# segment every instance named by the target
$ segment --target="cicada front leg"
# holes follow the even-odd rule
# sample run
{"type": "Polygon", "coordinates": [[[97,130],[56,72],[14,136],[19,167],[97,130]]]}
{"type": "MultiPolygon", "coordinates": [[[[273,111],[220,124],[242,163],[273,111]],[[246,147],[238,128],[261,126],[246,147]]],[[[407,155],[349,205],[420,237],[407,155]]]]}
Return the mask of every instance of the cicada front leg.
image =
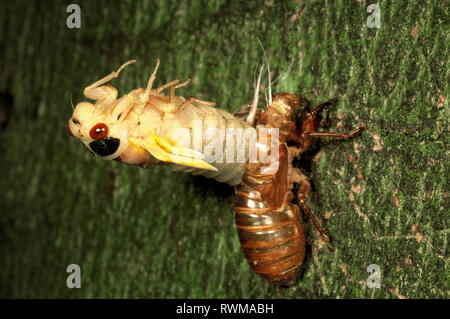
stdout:
{"type": "Polygon", "coordinates": [[[98,101],[95,105],[103,110],[110,105],[116,100],[118,93],[116,89],[110,85],[103,85],[113,79],[118,77],[121,71],[128,65],[136,63],[136,60],[129,60],[123,64],[118,70],[113,72],[101,79],[93,83],[84,89],[83,94],[90,99],[98,101]]]}
{"type": "Polygon", "coordinates": [[[308,135],[312,137],[316,137],[325,138],[323,137],[330,138],[346,140],[354,137],[361,133],[361,132],[365,130],[365,127],[361,127],[351,132],[342,133],[330,132],[312,132],[308,134],[308,135]]]}
{"type": "MultiPolygon", "coordinates": [[[[356,129],[351,132],[342,133],[332,132],[318,132],[314,131],[308,132],[308,135],[312,137],[326,138],[330,138],[346,140],[352,138],[356,136],[366,129],[365,127],[361,127],[356,129]]],[[[315,121],[320,116],[320,112],[329,106],[336,104],[339,100],[337,98],[333,98],[315,107],[307,116],[315,121]]],[[[323,125],[323,122],[320,122],[318,126],[319,127],[323,125]]]]}

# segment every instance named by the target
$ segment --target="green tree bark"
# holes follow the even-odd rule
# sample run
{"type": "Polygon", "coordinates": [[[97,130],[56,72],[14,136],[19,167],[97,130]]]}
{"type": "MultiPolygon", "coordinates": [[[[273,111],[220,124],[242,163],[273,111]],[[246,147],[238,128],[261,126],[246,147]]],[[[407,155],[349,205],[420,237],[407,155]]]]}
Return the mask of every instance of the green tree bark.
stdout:
{"type": "Polygon", "coordinates": [[[378,1],[381,11],[380,29],[366,27],[368,1],[191,1],[77,1],[81,9],[81,29],[66,28],[68,1],[17,1],[1,4],[0,21],[1,72],[0,77],[0,297],[169,298],[448,298],[448,170],[449,16],[445,6],[438,2],[408,1],[378,1]],[[368,128],[361,137],[351,141],[323,143],[310,168],[315,190],[309,200],[312,210],[321,218],[337,249],[332,255],[307,223],[309,250],[302,278],[291,288],[274,288],[251,272],[243,256],[233,224],[233,189],[207,180],[176,173],[162,167],[148,170],[95,159],[85,148],[66,134],[67,121],[71,114],[70,101],[83,101],[82,88],[112,71],[129,58],[139,58],[139,64],[128,68],[112,84],[122,94],[145,85],[157,57],[162,60],[156,83],[191,77],[192,83],[177,93],[217,102],[218,107],[232,111],[252,98],[255,71],[262,61],[262,52],[257,39],[263,44],[275,79],[274,90],[306,95],[316,104],[334,96],[341,100],[332,112],[330,130],[346,131],[364,122],[368,128]],[[82,288],[68,290],[66,266],[77,263],[81,268],[82,288]],[[371,289],[366,286],[369,264],[379,264],[381,271],[381,289],[371,289]]]}

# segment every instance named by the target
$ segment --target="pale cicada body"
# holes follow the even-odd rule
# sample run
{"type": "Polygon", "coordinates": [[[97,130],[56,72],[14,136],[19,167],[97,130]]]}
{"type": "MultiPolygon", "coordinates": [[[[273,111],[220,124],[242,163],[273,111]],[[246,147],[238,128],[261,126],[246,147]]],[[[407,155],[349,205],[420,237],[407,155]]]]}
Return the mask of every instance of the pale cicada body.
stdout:
{"type": "Polygon", "coordinates": [[[146,88],[136,89],[117,100],[117,91],[113,86],[103,84],[118,76],[121,70],[128,65],[137,61],[131,60],[121,66],[118,71],[114,72],[84,89],[84,95],[96,101],[95,105],[87,102],[80,102],[75,108],[68,127],[70,133],[81,140],[90,151],[104,160],[115,160],[148,168],[158,164],[166,165],[178,171],[184,171],[196,175],[200,174],[234,186],[241,183],[249,153],[249,138],[240,139],[236,134],[228,134],[230,129],[243,132],[251,127],[247,122],[223,110],[214,107],[214,103],[202,101],[194,98],[186,99],[176,95],[174,90],[188,84],[189,80],[178,85],[178,79],[156,89],[151,89],[159,64],[159,59],[146,88]],[[205,161],[205,151],[215,158],[210,164],[205,161]],[[237,148],[241,148],[242,158],[238,160],[233,152],[239,153],[237,148]],[[169,96],[161,94],[164,89],[169,89],[169,96]]]}
{"type": "Polygon", "coordinates": [[[153,90],[152,86],[159,64],[159,59],[145,89],[136,89],[117,100],[117,89],[105,83],[119,75],[122,69],[137,61],[131,60],[122,65],[118,70],[87,87],[84,91],[85,96],[98,102],[94,103],[80,102],[75,108],[68,127],[70,133],[79,139],[95,155],[106,160],[115,160],[148,168],[161,164],[176,170],[215,179],[236,187],[237,198],[235,208],[237,229],[245,257],[254,271],[275,284],[292,284],[300,270],[305,252],[305,240],[303,224],[300,218],[300,207],[311,219],[330,249],[332,248],[329,238],[320,226],[305,201],[310,189],[310,182],[303,173],[292,165],[293,158],[307,150],[316,138],[326,138],[348,139],[360,133],[364,127],[349,133],[317,132],[321,124],[319,112],[337,100],[329,100],[308,113],[308,100],[288,93],[279,93],[272,99],[269,80],[268,108],[261,114],[257,108],[261,70],[252,103],[239,109],[234,115],[214,107],[214,103],[202,101],[191,97],[187,99],[175,95],[175,90],[188,84],[189,80],[180,84],[178,79],[153,90]],[[300,186],[295,195],[292,190],[294,183],[300,186]],[[160,93],[169,88],[169,96],[160,93]],[[256,120],[256,129],[252,126],[256,120]]]}

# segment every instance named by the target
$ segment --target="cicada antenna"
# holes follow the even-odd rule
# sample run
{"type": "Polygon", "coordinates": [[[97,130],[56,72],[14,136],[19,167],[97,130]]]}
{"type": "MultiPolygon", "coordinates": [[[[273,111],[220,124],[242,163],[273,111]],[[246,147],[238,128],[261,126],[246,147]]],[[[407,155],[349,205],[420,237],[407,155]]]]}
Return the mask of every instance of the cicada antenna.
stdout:
{"type": "Polygon", "coordinates": [[[264,65],[262,65],[260,69],[259,74],[256,85],[252,104],[251,109],[247,118],[247,122],[251,125],[253,125],[257,109],[259,96],[260,80],[261,80],[262,72],[264,65]]]}
{"type": "Polygon", "coordinates": [[[268,103],[267,107],[268,106],[272,104],[272,99],[271,82],[270,67],[265,50],[259,38],[257,38],[257,40],[263,52],[264,60],[267,66],[268,78],[268,102],[267,99],[267,94],[266,96],[266,100],[268,103]]]}
{"type": "Polygon", "coordinates": [[[271,76],[270,64],[269,64],[266,52],[259,38],[257,38],[257,40],[263,52],[263,55],[264,61],[267,67],[268,77],[268,86],[265,90],[264,88],[264,93],[266,97],[266,101],[267,105],[268,106],[272,104],[272,88],[273,84],[286,77],[288,66],[288,64],[285,56],[281,57],[284,62],[284,70],[280,73],[284,75],[279,75],[276,79],[272,81],[271,76]]]}
{"type": "Polygon", "coordinates": [[[73,111],[75,107],[74,108],[73,101],[73,92],[71,92],[70,97],[70,101],[73,111]]]}
{"type": "Polygon", "coordinates": [[[285,75],[282,75],[278,76],[275,80],[271,82],[271,86],[272,85],[285,77],[286,77],[286,76],[288,72],[287,73],[288,66],[286,65],[288,65],[285,57],[283,55],[283,59],[285,63],[285,65],[284,69],[281,73],[285,75]]]}

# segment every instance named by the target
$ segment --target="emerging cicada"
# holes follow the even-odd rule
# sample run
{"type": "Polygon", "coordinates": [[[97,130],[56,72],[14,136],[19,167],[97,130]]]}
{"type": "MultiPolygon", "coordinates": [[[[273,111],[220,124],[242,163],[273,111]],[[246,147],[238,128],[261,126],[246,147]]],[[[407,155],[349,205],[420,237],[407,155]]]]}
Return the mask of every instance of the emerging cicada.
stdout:
{"type": "Polygon", "coordinates": [[[200,174],[237,187],[236,222],[240,241],[245,255],[253,270],[275,284],[291,284],[297,275],[304,257],[305,243],[303,227],[298,206],[294,203],[293,184],[298,183],[300,187],[296,197],[300,206],[312,220],[330,249],[332,244],[304,201],[310,190],[309,180],[300,171],[292,166],[293,158],[307,150],[315,137],[348,139],[361,132],[363,128],[345,134],[316,132],[320,126],[319,115],[321,110],[336,101],[331,99],[308,113],[308,100],[286,93],[279,93],[272,99],[269,85],[269,106],[262,114],[257,110],[261,69],[252,103],[239,109],[234,115],[213,107],[215,103],[202,101],[192,97],[187,99],[175,95],[175,90],[188,84],[190,80],[180,83],[177,79],[156,89],[152,88],[159,65],[159,59],[145,89],[136,89],[117,100],[117,89],[105,83],[116,77],[127,66],[137,61],[131,60],[122,65],[119,69],[85,88],[83,95],[98,102],[94,104],[86,102],[78,103],[69,122],[68,129],[71,134],[80,139],[91,152],[105,160],[115,160],[148,168],[160,164],[196,175],[200,174]],[[255,133],[247,135],[228,134],[230,130],[255,133]],[[214,157],[214,161],[208,163],[205,155],[207,149],[214,157]],[[169,88],[169,96],[160,93],[169,88]],[[295,120],[298,114],[303,115],[300,121],[295,120]],[[256,130],[252,125],[257,120],[256,130]]]}
{"type": "Polygon", "coordinates": [[[226,134],[230,128],[248,130],[251,125],[223,110],[213,107],[215,103],[202,101],[192,97],[187,99],[175,95],[175,90],[188,84],[190,80],[180,83],[177,79],[155,89],[151,88],[159,65],[159,59],[145,89],[135,89],[117,100],[117,90],[110,85],[103,85],[114,78],[128,65],[133,64],[137,60],[130,60],[122,65],[119,69],[85,88],[83,95],[98,102],[94,103],[82,102],[77,104],[68,125],[69,132],[81,140],[86,147],[97,156],[106,160],[112,159],[149,168],[157,164],[165,165],[177,170],[189,172],[195,175],[200,174],[234,186],[241,183],[249,153],[249,138],[238,141],[236,135],[226,134]],[[229,153],[239,146],[243,147],[243,159],[239,162],[227,161],[227,151],[215,155],[216,161],[210,164],[206,162],[204,154],[196,150],[196,143],[202,151],[210,145],[236,145],[229,153]],[[169,89],[169,96],[161,94],[164,89],[169,89]],[[217,134],[207,134],[213,131],[217,134]]]}

